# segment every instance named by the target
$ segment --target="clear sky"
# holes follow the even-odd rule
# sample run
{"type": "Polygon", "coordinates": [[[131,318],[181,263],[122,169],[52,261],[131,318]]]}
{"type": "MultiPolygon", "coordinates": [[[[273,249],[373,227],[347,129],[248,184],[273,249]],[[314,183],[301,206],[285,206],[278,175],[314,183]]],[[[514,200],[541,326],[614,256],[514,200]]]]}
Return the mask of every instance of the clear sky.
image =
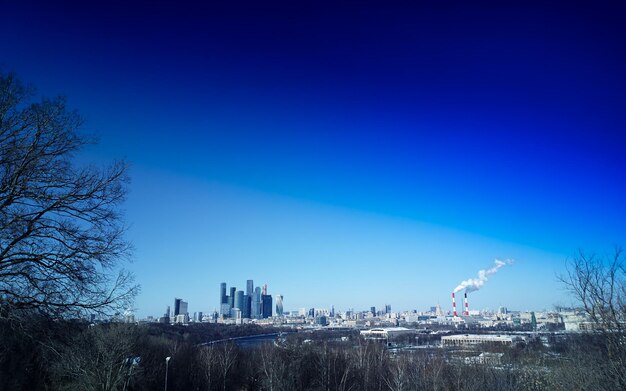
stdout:
{"type": "Polygon", "coordinates": [[[87,120],[85,131],[99,134],[101,141],[80,158],[100,163],[125,158],[132,164],[130,193],[125,210],[136,252],[131,267],[143,289],[136,303],[138,316],[161,315],[176,296],[188,300],[190,311],[211,311],[218,306],[220,281],[244,289],[246,279],[268,284],[270,294],[283,294],[286,311],[307,307],[366,308],[391,304],[393,309],[426,309],[438,303],[449,309],[450,293],[460,282],[493,265],[494,258],[515,259],[469,297],[473,308],[541,309],[571,302],[555,277],[578,249],[603,253],[626,243],[626,23],[626,11],[615,3],[533,5],[529,4],[425,2],[418,6],[348,4],[240,2],[190,2],[142,7],[120,1],[59,5],[3,1],[0,11],[0,63],[49,96],[63,93],[87,120]]]}

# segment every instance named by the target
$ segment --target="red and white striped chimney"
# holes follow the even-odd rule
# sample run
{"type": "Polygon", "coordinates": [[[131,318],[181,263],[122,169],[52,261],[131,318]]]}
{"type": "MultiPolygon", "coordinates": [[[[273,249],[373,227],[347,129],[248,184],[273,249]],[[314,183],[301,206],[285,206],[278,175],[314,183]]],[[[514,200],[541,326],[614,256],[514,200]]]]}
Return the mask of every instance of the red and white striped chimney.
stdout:
{"type": "Polygon", "coordinates": [[[452,296],[453,313],[454,318],[455,317],[457,317],[456,304],[455,298],[455,294],[453,291],[452,296]]]}
{"type": "Polygon", "coordinates": [[[467,297],[467,293],[465,293],[464,296],[465,311],[465,315],[468,316],[469,316],[468,301],[467,297]]]}

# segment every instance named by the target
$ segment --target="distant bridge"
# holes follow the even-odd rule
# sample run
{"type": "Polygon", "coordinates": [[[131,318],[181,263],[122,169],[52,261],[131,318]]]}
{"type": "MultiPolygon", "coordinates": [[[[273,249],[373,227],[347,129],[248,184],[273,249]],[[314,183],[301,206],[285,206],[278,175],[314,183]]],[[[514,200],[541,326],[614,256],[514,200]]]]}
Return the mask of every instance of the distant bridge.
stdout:
{"type": "Polygon", "coordinates": [[[285,333],[270,333],[268,334],[259,334],[255,335],[234,337],[216,340],[203,343],[196,345],[199,346],[210,346],[222,343],[231,342],[256,342],[256,341],[260,342],[264,340],[274,339],[285,333]]]}

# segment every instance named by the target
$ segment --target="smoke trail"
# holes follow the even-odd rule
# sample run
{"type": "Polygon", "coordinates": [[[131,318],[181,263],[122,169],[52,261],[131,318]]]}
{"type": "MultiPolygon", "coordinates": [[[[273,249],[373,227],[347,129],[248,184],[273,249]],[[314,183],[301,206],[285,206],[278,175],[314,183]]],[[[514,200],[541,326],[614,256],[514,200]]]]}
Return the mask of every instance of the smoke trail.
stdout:
{"type": "Polygon", "coordinates": [[[506,265],[510,265],[514,262],[508,259],[503,261],[496,259],[495,264],[492,268],[485,270],[480,270],[478,273],[478,278],[473,278],[462,281],[454,290],[455,293],[464,289],[467,293],[475,291],[481,288],[485,283],[488,279],[488,277],[494,274],[502,267],[506,265]]]}

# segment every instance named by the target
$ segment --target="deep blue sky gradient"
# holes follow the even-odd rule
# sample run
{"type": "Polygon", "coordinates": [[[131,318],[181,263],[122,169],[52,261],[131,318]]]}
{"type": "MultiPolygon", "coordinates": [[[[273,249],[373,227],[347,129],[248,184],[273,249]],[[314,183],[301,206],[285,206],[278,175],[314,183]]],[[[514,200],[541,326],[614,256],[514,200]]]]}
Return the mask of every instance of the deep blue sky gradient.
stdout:
{"type": "Polygon", "coordinates": [[[133,164],[131,192],[126,208],[137,251],[132,267],[144,289],[136,304],[140,315],[159,315],[175,295],[190,300],[190,311],[214,309],[221,280],[242,288],[247,278],[269,285],[271,294],[284,294],[286,310],[307,307],[363,308],[390,303],[397,309],[425,309],[439,301],[447,307],[449,292],[462,280],[491,265],[495,257],[516,259],[515,265],[503,269],[472,297],[478,307],[543,308],[570,302],[555,277],[578,248],[603,253],[624,242],[626,231],[626,114],[626,12],[613,2],[579,5],[575,3],[529,4],[427,2],[415,6],[347,4],[196,4],[136,6],[125,3],[54,5],[23,1],[2,4],[0,15],[0,62],[47,95],[63,94],[87,119],[86,131],[99,133],[101,142],[80,158],[104,162],[124,157],[133,164]]]}

